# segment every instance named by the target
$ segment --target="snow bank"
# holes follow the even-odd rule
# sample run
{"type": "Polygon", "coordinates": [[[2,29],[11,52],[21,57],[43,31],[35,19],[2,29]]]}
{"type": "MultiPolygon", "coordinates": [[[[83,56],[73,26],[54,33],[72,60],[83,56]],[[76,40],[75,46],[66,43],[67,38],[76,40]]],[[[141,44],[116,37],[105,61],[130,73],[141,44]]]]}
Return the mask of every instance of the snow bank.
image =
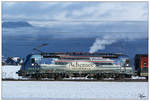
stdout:
{"type": "Polygon", "coordinates": [[[113,100],[120,99],[130,99],[134,100],[141,99],[148,99],[148,82],[86,82],[74,82],[70,81],[70,82],[59,81],[54,81],[50,82],[46,81],[16,81],[18,82],[12,81],[3,81],[2,84],[2,99],[46,99],[90,99],[108,99],[106,100],[113,99],[113,100]]]}
{"type": "Polygon", "coordinates": [[[17,70],[19,70],[21,66],[17,66],[7,65],[6,66],[2,66],[2,78],[5,79],[18,79],[22,78],[18,76],[19,75],[15,73],[19,71],[17,70]]]}
{"type": "Polygon", "coordinates": [[[146,79],[146,77],[142,77],[136,76],[132,76],[132,79],[146,79]]]}

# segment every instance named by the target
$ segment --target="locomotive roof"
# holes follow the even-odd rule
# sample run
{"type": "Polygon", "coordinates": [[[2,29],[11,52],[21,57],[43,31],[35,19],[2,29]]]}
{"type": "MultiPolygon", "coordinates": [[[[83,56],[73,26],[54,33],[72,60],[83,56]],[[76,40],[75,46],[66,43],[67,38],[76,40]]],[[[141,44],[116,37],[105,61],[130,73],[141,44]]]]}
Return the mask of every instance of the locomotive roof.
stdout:
{"type": "Polygon", "coordinates": [[[54,53],[41,53],[42,56],[47,57],[57,57],[55,58],[60,57],[64,57],[62,58],[69,57],[83,57],[81,58],[88,57],[99,57],[112,58],[116,58],[120,56],[128,56],[120,53],[95,53],[81,52],[65,52],[67,53],[63,52],[65,53],[61,52],[56,52],[54,53]]]}
{"type": "Polygon", "coordinates": [[[148,56],[148,54],[136,54],[136,56],[148,56]]]}

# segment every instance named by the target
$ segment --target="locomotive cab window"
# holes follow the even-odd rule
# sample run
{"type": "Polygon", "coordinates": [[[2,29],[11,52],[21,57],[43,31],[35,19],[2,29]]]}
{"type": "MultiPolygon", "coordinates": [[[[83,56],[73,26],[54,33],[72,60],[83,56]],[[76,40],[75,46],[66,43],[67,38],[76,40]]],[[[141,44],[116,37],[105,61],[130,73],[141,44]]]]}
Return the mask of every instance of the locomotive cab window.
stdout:
{"type": "Polygon", "coordinates": [[[35,58],[31,58],[31,63],[35,63],[35,58]]]}

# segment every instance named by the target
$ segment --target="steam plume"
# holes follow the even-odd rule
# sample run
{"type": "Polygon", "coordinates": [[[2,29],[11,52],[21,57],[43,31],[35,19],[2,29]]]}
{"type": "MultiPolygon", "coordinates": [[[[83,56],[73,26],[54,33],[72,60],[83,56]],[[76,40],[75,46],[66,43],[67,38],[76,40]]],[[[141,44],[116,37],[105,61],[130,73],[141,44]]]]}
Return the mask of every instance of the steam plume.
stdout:
{"type": "Polygon", "coordinates": [[[114,40],[110,39],[108,36],[105,36],[105,37],[101,39],[102,38],[96,38],[95,42],[93,44],[90,48],[89,52],[92,53],[96,52],[96,51],[105,49],[105,46],[108,45],[109,45],[117,41],[117,40],[112,39],[114,40]]]}
{"type": "Polygon", "coordinates": [[[126,32],[126,34],[122,33],[123,34],[111,34],[107,35],[109,34],[106,35],[102,38],[96,38],[95,42],[93,44],[90,48],[89,52],[92,53],[97,52],[99,50],[104,50],[106,45],[109,45],[116,42],[120,40],[133,40],[145,37],[144,35],[142,36],[143,35],[139,33],[137,34],[138,33],[132,34],[134,33],[130,34],[132,33],[127,34],[126,32]]]}

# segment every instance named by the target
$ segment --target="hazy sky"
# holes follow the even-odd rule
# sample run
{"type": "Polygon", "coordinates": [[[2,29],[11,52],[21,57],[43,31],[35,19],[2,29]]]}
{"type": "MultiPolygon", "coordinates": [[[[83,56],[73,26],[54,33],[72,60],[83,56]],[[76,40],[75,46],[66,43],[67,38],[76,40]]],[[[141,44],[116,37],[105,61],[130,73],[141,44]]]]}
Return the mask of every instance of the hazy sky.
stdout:
{"type": "MultiPolygon", "coordinates": [[[[94,37],[106,35],[106,34],[114,36],[115,35],[113,34],[118,35],[118,33],[102,33],[105,32],[120,32],[119,35],[126,36],[132,38],[136,38],[147,37],[148,23],[148,2],[2,2],[2,15],[3,21],[6,20],[12,20],[10,21],[20,20],[27,21],[34,26],[42,27],[46,28],[47,26],[47,29],[34,29],[32,33],[37,33],[41,34],[42,33],[51,34],[62,37],[62,36],[71,37],[81,37],[90,36],[88,37],[94,36],[96,36],[94,37]],[[123,32],[133,32],[131,33],[121,33],[123,32]],[[56,32],[59,31],[57,35],[56,32]],[[53,32],[51,31],[55,31],[55,33],[53,32]],[[66,33],[61,33],[64,32],[66,33]]],[[[15,31],[10,31],[12,34],[12,32],[20,34],[20,32],[16,32],[16,28],[15,31]]],[[[26,33],[31,33],[30,29],[29,32],[23,32],[26,33]]],[[[24,31],[29,31],[25,29],[24,31]]]]}
{"type": "MultiPolygon", "coordinates": [[[[66,38],[95,38],[96,40],[92,47],[90,51],[92,52],[98,49],[106,48],[105,46],[119,41],[120,40],[134,40],[148,38],[148,2],[2,2],[2,21],[15,21],[17,20],[22,21],[26,21],[34,27],[6,28],[3,27],[2,33],[3,35],[3,43],[8,41],[4,39],[4,35],[6,35],[6,39],[12,38],[9,36],[24,35],[18,40],[23,40],[21,39],[26,37],[27,43],[34,40],[38,40],[39,42],[48,41],[52,38],[61,38],[59,39],[66,38]],[[27,35],[27,37],[23,36],[27,35]]],[[[21,44],[18,41],[17,44],[21,44]]],[[[88,44],[88,40],[87,41],[88,44]]]]}
{"type": "Polygon", "coordinates": [[[2,17],[5,19],[18,19],[18,18],[23,19],[27,19],[38,20],[36,19],[43,20],[124,20],[147,20],[148,12],[148,2],[2,2],[2,12],[3,10],[2,17]]]}

